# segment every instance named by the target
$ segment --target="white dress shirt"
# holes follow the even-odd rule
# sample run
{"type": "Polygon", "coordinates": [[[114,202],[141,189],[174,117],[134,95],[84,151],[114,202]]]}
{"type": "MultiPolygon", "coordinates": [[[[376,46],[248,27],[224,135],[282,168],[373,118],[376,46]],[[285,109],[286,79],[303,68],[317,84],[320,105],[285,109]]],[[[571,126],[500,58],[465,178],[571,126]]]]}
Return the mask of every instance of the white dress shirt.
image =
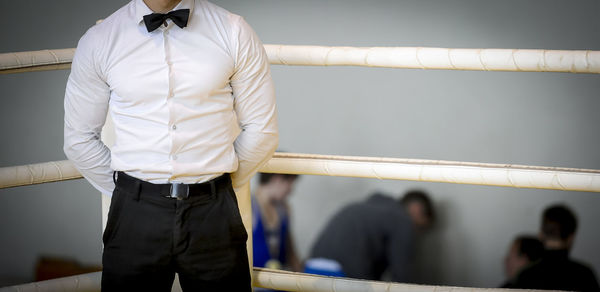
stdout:
{"type": "Polygon", "coordinates": [[[110,195],[114,187],[112,176],[113,170],[125,172],[132,176],[154,183],[178,182],[195,183],[207,181],[224,173],[232,173],[234,187],[243,185],[270,157],[277,146],[278,138],[274,89],[267,57],[262,44],[250,26],[240,17],[204,0],[182,0],[174,9],[191,9],[187,27],[180,28],[169,19],[155,31],[148,32],[142,20],[143,16],[152,12],[142,0],[133,0],[100,23],[90,28],[78,43],[65,93],[64,151],[67,156],[90,182],[104,194],[110,195]],[[99,139],[108,111],[114,123],[115,143],[111,150],[99,139]]]}

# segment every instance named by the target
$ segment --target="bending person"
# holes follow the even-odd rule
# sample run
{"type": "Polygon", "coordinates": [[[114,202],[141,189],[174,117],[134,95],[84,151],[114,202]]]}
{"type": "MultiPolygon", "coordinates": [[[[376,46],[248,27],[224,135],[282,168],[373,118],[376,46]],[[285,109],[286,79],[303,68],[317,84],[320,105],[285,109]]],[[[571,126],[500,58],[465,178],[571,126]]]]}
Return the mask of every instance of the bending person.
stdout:
{"type": "Polygon", "coordinates": [[[328,275],[332,275],[371,280],[380,280],[384,272],[388,271],[392,281],[397,282],[405,282],[409,280],[412,268],[413,241],[417,230],[424,230],[432,224],[434,216],[432,204],[428,196],[423,191],[409,191],[400,201],[376,192],[366,200],[348,205],[335,215],[323,230],[313,246],[310,259],[306,263],[306,272],[328,275]]]}

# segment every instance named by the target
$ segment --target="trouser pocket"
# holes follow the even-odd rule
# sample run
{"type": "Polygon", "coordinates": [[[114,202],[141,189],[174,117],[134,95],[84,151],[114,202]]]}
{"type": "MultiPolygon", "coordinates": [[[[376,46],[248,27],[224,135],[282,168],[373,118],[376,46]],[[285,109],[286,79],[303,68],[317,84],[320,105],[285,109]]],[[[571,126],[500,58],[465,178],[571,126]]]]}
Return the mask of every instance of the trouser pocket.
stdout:
{"type": "Polygon", "coordinates": [[[108,214],[107,223],[103,235],[103,242],[105,246],[113,235],[117,228],[122,207],[122,199],[121,201],[122,193],[116,188],[115,188],[112,195],[108,214]]]}

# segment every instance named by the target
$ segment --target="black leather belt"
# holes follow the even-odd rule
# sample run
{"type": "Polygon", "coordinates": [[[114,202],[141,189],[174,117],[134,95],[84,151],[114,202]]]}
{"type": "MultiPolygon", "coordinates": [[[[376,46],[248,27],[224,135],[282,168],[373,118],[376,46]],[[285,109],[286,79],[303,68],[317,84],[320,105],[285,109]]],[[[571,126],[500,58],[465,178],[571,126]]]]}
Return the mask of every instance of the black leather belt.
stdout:
{"type": "Polygon", "coordinates": [[[119,171],[114,174],[115,183],[118,188],[123,189],[132,193],[141,193],[156,194],[165,197],[180,200],[184,200],[192,196],[206,195],[215,194],[217,188],[223,184],[231,184],[231,180],[228,172],[218,177],[206,182],[194,184],[175,183],[157,184],[144,181],[131,176],[123,172],[119,171]]]}

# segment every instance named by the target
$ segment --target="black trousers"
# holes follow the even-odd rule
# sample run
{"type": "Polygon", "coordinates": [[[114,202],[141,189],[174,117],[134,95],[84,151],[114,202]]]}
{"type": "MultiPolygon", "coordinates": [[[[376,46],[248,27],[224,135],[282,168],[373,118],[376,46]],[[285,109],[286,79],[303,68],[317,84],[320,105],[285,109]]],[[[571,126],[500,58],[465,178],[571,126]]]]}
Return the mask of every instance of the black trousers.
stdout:
{"type": "Polygon", "coordinates": [[[107,224],[103,237],[104,247],[103,258],[102,291],[171,291],[175,273],[179,274],[180,283],[184,291],[251,291],[250,273],[246,248],[247,234],[243,225],[229,175],[206,188],[198,190],[185,200],[169,198],[155,192],[153,185],[120,173],[112,198],[107,224]]]}

